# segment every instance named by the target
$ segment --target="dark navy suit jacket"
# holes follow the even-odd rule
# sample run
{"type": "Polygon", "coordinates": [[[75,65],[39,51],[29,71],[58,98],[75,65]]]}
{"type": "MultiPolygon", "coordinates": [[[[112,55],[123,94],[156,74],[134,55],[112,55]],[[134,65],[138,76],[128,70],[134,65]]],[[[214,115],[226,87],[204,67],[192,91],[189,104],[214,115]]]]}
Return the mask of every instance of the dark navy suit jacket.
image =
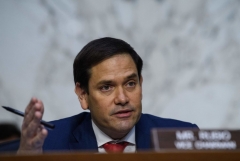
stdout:
{"type": "MultiPolygon", "coordinates": [[[[77,115],[51,122],[55,125],[55,130],[48,130],[49,133],[44,143],[43,148],[44,151],[80,150],[83,151],[96,151],[98,150],[96,138],[92,127],[91,120],[91,114],[87,112],[84,112],[77,115]]],[[[170,119],[166,119],[147,114],[142,114],[138,122],[135,127],[136,147],[137,151],[151,149],[151,129],[154,128],[198,128],[197,125],[181,121],[170,119]]],[[[11,143],[0,145],[0,151],[17,151],[19,144],[19,140],[11,143]]]]}

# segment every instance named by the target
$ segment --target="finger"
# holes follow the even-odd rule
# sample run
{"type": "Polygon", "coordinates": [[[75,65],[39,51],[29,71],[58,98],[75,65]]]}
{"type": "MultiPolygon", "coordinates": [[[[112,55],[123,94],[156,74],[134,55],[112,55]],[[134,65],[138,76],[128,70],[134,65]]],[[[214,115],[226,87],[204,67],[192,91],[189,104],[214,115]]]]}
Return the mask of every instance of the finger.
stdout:
{"type": "Polygon", "coordinates": [[[40,125],[41,127],[40,122],[40,121],[43,115],[42,114],[40,111],[36,111],[34,114],[34,117],[33,118],[26,129],[25,128],[24,134],[25,132],[25,136],[30,137],[30,138],[35,136],[35,134],[36,136],[39,130],[38,129],[40,125]]]}
{"type": "Polygon", "coordinates": [[[38,99],[34,97],[32,98],[31,99],[25,110],[25,114],[28,114],[34,104],[35,104],[37,100],[38,99]]]}
{"type": "Polygon", "coordinates": [[[40,109],[39,109],[43,114],[44,112],[44,106],[42,101],[38,99],[37,100],[38,105],[39,103],[40,109]]]}
{"type": "Polygon", "coordinates": [[[42,113],[43,113],[43,106],[42,102],[39,102],[39,100],[36,100],[36,103],[34,104],[33,105],[29,112],[27,113],[29,114],[25,114],[23,122],[22,130],[23,128],[23,130],[28,127],[31,122],[34,118],[34,116],[37,110],[38,111],[42,113]]]}
{"type": "Polygon", "coordinates": [[[36,135],[32,141],[32,145],[36,148],[41,148],[43,145],[44,141],[48,134],[48,131],[42,126],[43,127],[39,128],[40,130],[38,134],[36,135]]]}
{"type": "Polygon", "coordinates": [[[25,110],[25,114],[22,126],[22,128],[23,130],[26,126],[27,128],[27,126],[30,121],[32,117],[32,112],[33,108],[37,101],[37,100],[38,99],[33,97],[30,101],[28,105],[25,110]]]}

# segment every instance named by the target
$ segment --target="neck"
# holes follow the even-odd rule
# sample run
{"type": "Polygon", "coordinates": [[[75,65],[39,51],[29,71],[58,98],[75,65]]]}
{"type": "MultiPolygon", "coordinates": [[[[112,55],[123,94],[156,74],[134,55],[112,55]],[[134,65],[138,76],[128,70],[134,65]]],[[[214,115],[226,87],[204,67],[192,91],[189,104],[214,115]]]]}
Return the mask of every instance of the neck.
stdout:
{"type": "Polygon", "coordinates": [[[103,128],[105,127],[100,126],[93,120],[92,120],[96,127],[100,130],[105,134],[111,138],[111,139],[115,140],[119,140],[123,138],[130,132],[132,128],[128,130],[123,130],[119,131],[121,130],[116,130],[108,128],[103,128]]]}
{"type": "Polygon", "coordinates": [[[114,132],[106,130],[104,131],[102,130],[104,133],[114,140],[119,140],[125,137],[129,132],[130,131],[124,132],[114,132]]]}

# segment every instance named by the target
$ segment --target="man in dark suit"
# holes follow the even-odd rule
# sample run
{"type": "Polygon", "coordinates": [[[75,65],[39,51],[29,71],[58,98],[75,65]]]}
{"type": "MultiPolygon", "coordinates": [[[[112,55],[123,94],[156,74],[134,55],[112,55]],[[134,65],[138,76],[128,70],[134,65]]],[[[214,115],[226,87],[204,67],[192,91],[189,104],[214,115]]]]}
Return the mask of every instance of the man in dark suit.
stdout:
{"type": "Polygon", "coordinates": [[[197,128],[196,125],[184,122],[168,119],[164,119],[150,115],[142,114],[142,85],[143,79],[141,73],[143,62],[139,56],[129,44],[121,40],[112,38],[103,38],[94,40],[89,43],[79,52],[74,61],[73,68],[75,86],[75,90],[82,108],[85,110],[90,110],[90,114],[85,112],[78,115],[52,122],[57,126],[54,130],[48,131],[40,125],[40,121],[43,115],[44,108],[42,102],[36,98],[32,98],[25,111],[26,114],[22,126],[22,134],[18,153],[40,153],[44,150],[92,150],[100,152],[118,151],[133,152],[150,148],[150,130],[155,127],[166,128],[186,127],[191,128],[197,128]]]}

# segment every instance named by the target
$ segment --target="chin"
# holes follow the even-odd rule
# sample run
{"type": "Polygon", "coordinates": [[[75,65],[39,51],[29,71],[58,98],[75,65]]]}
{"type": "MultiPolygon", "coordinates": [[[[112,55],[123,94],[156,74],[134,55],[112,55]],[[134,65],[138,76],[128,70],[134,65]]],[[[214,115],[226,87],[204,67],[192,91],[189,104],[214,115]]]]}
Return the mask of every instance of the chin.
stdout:
{"type": "Polygon", "coordinates": [[[131,120],[131,122],[127,121],[120,121],[122,122],[118,122],[120,123],[114,127],[118,128],[116,130],[119,132],[128,132],[134,127],[135,123],[134,124],[131,120]]]}

